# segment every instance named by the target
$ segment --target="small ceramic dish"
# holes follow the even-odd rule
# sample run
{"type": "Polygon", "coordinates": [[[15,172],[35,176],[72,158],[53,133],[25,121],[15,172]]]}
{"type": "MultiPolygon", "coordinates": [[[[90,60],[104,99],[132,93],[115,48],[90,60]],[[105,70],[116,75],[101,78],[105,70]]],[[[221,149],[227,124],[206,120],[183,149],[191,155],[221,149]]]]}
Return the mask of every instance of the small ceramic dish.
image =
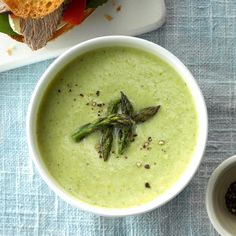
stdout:
{"type": "Polygon", "coordinates": [[[226,206],[225,199],[225,195],[227,190],[231,183],[236,181],[236,156],[232,156],[217,167],[211,176],[208,183],[206,195],[206,206],[209,218],[210,218],[211,222],[215,228],[218,232],[220,234],[224,236],[231,236],[236,235],[236,216],[230,213],[226,206]]]}

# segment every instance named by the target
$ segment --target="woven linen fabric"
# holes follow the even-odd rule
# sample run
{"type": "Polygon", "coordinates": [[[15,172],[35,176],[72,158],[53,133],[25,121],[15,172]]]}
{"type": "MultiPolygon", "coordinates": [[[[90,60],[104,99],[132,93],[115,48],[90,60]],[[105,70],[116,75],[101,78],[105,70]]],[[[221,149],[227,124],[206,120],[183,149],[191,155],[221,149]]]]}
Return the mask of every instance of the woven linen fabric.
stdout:
{"type": "Polygon", "coordinates": [[[203,92],[209,112],[209,138],[203,162],[189,185],[175,198],[164,206],[149,213],[117,219],[106,218],[93,215],[74,208],[57,197],[47,186],[37,172],[29,158],[26,139],[25,125],[27,109],[32,92],[38,80],[44,71],[53,60],[43,62],[6,72],[0,74],[0,235],[7,236],[27,236],[37,235],[56,236],[71,235],[92,236],[105,235],[130,236],[134,235],[145,236],[157,235],[164,236],[172,236],[194,235],[209,236],[218,235],[209,221],[205,206],[205,196],[206,186],[210,175],[216,166],[230,156],[236,153],[236,115],[235,111],[236,101],[236,0],[166,0],[167,10],[166,24],[161,29],[139,36],[156,43],[168,49],[180,59],[192,72],[203,92]]]}

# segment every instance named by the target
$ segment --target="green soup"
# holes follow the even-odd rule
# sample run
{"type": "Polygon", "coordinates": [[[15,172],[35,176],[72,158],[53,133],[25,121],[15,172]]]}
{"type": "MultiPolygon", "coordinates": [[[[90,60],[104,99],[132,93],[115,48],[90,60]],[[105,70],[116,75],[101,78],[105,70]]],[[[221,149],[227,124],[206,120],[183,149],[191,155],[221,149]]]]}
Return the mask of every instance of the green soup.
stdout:
{"type": "Polygon", "coordinates": [[[137,206],[152,200],[166,191],[175,184],[186,169],[191,160],[197,141],[198,125],[197,114],[192,96],[185,83],[173,68],[155,56],[139,50],[122,47],[115,47],[96,50],[85,54],[70,63],[58,73],[48,88],[39,109],[37,124],[37,137],[39,149],[43,159],[50,173],[67,192],[81,200],[94,205],[112,208],[125,208],[133,206],[137,206]],[[108,161],[104,162],[99,156],[96,148],[102,132],[97,131],[78,143],[74,142],[71,138],[71,134],[79,127],[98,118],[98,113],[102,118],[106,113],[107,104],[112,100],[120,96],[120,91],[124,92],[132,102],[136,110],[153,105],[162,105],[159,113],[148,121],[137,126],[136,131],[137,137],[131,144],[123,156],[118,156],[116,144],[114,145],[108,161]],[[150,136],[152,141],[147,148],[143,146],[150,136]]]}

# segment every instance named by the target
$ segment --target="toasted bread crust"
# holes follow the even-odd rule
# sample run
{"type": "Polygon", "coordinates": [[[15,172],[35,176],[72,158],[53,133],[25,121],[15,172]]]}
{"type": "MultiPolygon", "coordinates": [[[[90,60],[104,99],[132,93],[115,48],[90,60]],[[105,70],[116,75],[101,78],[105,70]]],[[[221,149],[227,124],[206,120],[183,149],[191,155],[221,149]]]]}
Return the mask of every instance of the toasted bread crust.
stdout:
{"type": "Polygon", "coordinates": [[[65,0],[3,0],[3,1],[16,16],[26,19],[30,17],[34,19],[41,18],[49,14],[57,9],[64,1],[65,0]]]}

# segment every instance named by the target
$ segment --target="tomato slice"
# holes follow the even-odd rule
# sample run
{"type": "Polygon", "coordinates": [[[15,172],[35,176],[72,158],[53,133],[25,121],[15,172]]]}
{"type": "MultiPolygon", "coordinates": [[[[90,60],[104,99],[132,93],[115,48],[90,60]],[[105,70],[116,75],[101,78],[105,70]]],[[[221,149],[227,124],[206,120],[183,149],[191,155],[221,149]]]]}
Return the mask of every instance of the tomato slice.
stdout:
{"type": "Polygon", "coordinates": [[[81,23],[84,19],[85,15],[84,16],[84,12],[86,8],[86,4],[87,0],[71,0],[71,1],[68,6],[64,13],[64,17],[63,20],[73,25],[77,25],[81,23]]]}

